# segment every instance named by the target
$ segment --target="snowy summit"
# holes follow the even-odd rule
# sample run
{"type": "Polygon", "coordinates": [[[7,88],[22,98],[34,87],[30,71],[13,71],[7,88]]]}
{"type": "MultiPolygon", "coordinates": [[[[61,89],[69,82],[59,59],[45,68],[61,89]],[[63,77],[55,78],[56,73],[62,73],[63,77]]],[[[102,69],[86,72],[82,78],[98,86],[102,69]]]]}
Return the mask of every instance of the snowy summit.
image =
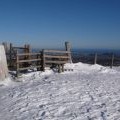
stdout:
{"type": "Polygon", "coordinates": [[[66,64],[65,67],[66,71],[63,73],[57,73],[53,71],[48,69],[44,72],[35,72],[21,75],[23,76],[16,81],[14,80],[8,79],[4,81],[0,82],[0,120],[120,120],[120,67],[115,67],[112,69],[98,65],[91,65],[80,63],[74,64],[66,64]]]}

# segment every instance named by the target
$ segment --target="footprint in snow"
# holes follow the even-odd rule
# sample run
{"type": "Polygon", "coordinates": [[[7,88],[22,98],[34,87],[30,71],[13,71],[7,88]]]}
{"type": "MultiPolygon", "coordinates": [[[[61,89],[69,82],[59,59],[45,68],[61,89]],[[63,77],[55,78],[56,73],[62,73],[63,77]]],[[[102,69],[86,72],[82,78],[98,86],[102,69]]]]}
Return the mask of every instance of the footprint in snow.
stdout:
{"type": "Polygon", "coordinates": [[[103,120],[106,120],[105,113],[103,112],[101,112],[101,116],[103,120]]]}
{"type": "Polygon", "coordinates": [[[45,106],[43,105],[39,105],[39,108],[43,108],[45,106]]]}
{"type": "Polygon", "coordinates": [[[45,116],[46,112],[44,112],[46,111],[42,112],[41,116],[43,116],[41,117],[45,116]]]}

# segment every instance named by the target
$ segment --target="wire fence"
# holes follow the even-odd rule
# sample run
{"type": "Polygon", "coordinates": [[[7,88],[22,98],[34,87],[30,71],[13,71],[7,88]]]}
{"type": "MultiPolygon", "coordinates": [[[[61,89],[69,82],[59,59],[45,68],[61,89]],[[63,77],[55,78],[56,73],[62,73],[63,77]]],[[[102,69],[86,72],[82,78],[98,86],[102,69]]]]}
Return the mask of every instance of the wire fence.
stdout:
{"type": "Polygon", "coordinates": [[[81,62],[89,64],[97,64],[95,63],[105,66],[120,66],[120,53],[118,52],[98,52],[92,51],[94,52],[90,51],[92,52],[87,52],[83,51],[85,52],[81,51],[82,52],[78,51],[72,51],[72,59],[73,63],[81,62]]]}

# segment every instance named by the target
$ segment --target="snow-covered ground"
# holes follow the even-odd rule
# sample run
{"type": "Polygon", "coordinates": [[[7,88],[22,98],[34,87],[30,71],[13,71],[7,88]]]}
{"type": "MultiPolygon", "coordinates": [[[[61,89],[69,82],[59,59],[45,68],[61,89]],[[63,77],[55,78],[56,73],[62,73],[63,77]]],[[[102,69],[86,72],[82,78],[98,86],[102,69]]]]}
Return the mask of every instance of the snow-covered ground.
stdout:
{"type": "Polygon", "coordinates": [[[76,64],[66,64],[65,67],[66,71],[60,74],[48,69],[44,72],[35,72],[26,74],[17,80],[12,80],[8,79],[5,81],[0,83],[0,120],[120,120],[120,67],[115,67],[112,69],[98,65],[91,65],[78,63],[76,64]]]}

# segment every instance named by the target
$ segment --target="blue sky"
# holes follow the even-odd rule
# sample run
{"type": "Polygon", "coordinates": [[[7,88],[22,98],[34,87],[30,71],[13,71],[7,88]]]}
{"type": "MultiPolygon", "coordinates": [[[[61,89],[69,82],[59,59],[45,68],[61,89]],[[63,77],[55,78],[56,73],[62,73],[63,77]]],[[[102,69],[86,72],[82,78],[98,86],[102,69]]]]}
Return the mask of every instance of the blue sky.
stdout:
{"type": "Polygon", "coordinates": [[[46,48],[58,48],[63,47],[65,41],[71,42],[73,48],[95,48],[120,49],[120,0],[0,0],[0,42],[6,41],[11,42],[17,45],[22,45],[26,43],[30,43],[33,47],[46,48]]]}

